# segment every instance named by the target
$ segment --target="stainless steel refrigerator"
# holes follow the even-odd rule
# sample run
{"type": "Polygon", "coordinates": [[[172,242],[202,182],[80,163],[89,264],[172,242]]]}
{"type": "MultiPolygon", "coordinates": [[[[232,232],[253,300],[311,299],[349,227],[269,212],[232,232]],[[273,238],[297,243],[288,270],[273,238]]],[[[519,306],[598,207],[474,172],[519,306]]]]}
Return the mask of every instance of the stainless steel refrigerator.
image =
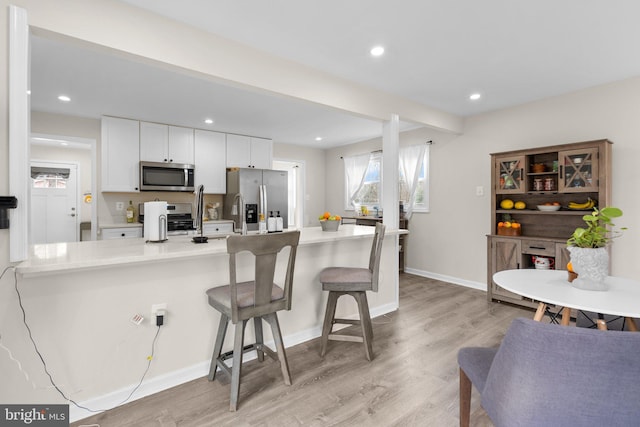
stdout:
{"type": "Polygon", "coordinates": [[[241,194],[245,204],[245,215],[248,231],[258,230],[259,213],[264,213],[266,221],[271,211],[275,217],[278,211],[283,219],[283,228],[288,228],[288,172],[284,171],[247,168],[227,171],[226,194],[224,199],[223,218],[235,220],[237,230],[242,226],[238,213],[233,209],[234,205],[239,206],[236,195],[241,194]]]}

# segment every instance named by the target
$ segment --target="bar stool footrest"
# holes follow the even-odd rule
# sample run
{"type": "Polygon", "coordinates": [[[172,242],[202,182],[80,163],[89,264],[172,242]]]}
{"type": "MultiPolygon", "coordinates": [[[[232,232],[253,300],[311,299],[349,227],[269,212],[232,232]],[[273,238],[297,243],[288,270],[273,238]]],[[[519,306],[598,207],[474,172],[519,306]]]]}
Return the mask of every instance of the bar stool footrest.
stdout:
{"type": "Polygon", "coordinates": [[[348,335],[334,334],[329,334],[328,336],[328,340],[338,341],[359,342],[359,343],[364,342],[364,338],[361,336],[348,335]]]}
{"type": "Polygon", "coordinates": [[[361,323],[361,321],[357,319],[333,319],[332,323],[335,324],[343,324],[356,325],[360,325],[361,323]]]}

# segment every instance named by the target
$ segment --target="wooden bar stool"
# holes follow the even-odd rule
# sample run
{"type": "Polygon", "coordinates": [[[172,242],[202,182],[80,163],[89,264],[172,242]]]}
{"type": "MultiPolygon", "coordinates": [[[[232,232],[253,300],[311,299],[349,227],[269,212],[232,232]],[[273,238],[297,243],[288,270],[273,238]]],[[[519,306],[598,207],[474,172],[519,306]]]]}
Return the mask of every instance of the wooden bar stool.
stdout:
{"type": "Polygon", "coordinates": [[[372,345],[373,333],[367,298],[366,291],[378,292],[379,267],[385,227],[382,223],[377,223],[375,230],[368,268],[334,267],[325,268],[320,274],[320,280],[324,291],[329,291],[328,299],[323,326],[321,345],[321,357],[326,354],[328,340],[342,341],[364,342],[366,359],[371,361],[373,357],[372,345]],[[336,319],[335,314],[338,298],[343,295],[351,295],[358,303],[359,320],[345,319],[336,319]],[[335,323],[340,324],[360,325],[362,329],[362,336],[338,334],[331,332],[335,323]]]}
{"type": "Polygon", "coordinates": [[[300,231],[274,234],[241,236],[228,236],[227,241],[227,250],[229,254],[229,264],[230,284],[206,290],[209,304],[221,314],[208,377],[209,381],[215,380],[217,366],[231,378],[230,403],[230,411],[237,410],[243,353],[256,350],[259,361],[264,361],[264,352],[275,360],[279,360],[285,384],[291,385],[291,379],[276,311],[291,309],[292,282],[297,248],[300,231]],[[237,283],[236,255],[246,250],[255,256],[255,265],[254,280],[237,283]],[[275,271],[278,254],[286,247],[290,248],[284,280],[284,288],[274,282],[275,271]],[[229,321],[235,325],[235,334],[233,350],[222,354],[221,352],[229,321]],[[277,353],[263,344],[262,319],[271,326],[277,353]],[[247,322],[253,318],[257,343],[244,346],[244,333],[247,322]],[[233,359],[233,364],[230,368],[224,360],[233,359]]]}

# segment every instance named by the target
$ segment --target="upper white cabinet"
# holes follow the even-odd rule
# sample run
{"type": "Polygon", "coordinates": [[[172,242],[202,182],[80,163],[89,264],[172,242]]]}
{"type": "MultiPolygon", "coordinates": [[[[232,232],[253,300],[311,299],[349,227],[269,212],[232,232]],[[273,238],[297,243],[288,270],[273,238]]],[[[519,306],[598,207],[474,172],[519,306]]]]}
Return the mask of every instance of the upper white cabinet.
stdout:
{"type": "Polygon", "coordinates": [[[140,160],[143,161],[164,162],[168,162],[168,125],[145,122],[140,122],[140,160]]]}
{"type": "Polygon", "coordinates": [[[175,163],[194,164],[195,159],[194,152],[194,129],[174,126],[169,126],[169,146],[168,144],[169,161],[175,163]]]}
{"type": "Polygon", "coordinates": [[[251,137],[251,163],[255,168],[264,169],[272,169],[272,157],[273,145],[272,140],[268,139],[258,138],[251,137]]]}
{"type": "Polygon", "coordinates": [[[195,129],[195,181],[196,187],[203,184],[205,193],[214,194],[226,194],[226,135],[222,133],[195,129]]]}
{"type": "Polygon", "coordinates": [[[139,192],[139,159],[140,151],[139,137],[140,133],[138,121],[111,117],[103,117],[101,129],[101,191],[124,192],[139,192]]]}
{"type": "Polygon", "coordinates": [[[227,144],[226,167],[232,167],[249,168],[270,169],[272,166],[272,140],[231,134],[227,134],[227,144]]]}
{"type": "Polygon", "coordinates": [[[190,128],[179,127],[162,124],[146,122],[140,122],[140,160],[144,161],[194,164],[194,130],[190,128]]]}

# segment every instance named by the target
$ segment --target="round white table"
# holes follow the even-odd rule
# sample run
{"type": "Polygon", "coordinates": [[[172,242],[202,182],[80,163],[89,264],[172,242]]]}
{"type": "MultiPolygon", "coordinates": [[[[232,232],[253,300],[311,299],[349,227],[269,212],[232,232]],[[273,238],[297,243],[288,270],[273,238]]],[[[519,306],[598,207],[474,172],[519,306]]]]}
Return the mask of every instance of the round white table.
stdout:
{"type": "MultiPolygon", "coordinates": [[[[570,309],[594,312],[625,317],[630,330],[638,330],[633,319],[640,317],[640,282],[626,278],[611,276],[607,277],[606,282],[609,286],[609,291],[588,291],[576,288],[569,283],[567,271],[559,270],[515,269],[517,270],[506,270],[495,273],[493,279],[496,284],[507,290],[525,297],[540,301],[534,320],[541,320],[546,310],[546,304],[552,304],[563,307],[562,324],[568,325],[570,318],[570,309]]],[[[597,324],[599,329],[606,329],[606,323],[598,319],[597,324]]]]}

